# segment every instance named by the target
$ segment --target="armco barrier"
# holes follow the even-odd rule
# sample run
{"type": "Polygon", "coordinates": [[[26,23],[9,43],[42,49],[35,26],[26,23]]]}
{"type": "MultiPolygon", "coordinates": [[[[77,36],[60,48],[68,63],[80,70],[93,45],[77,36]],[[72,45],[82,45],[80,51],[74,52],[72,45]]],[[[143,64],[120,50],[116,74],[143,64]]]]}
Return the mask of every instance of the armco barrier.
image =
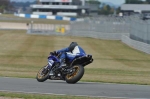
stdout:
{"type": "Polygon", "coordinates": [[[128,36],[123,35],[122,38],[122,42],[135,49],[139,50],[148,54],[150,54],[150,44],[145,43],[143,42],[137,41],[132,39],[128,36]]]}
{"type": "Polygon", "coordinates": [[[55,16],[50,15],[52,16],[45,15],[41,15],[27,14],[15,14],[15,16],[23,17],[28,18],[33,18],[46,19],[50,19],[59,20],[72,21],[82,21],[82,19],[79,19],[71,17],[55,16]]]}

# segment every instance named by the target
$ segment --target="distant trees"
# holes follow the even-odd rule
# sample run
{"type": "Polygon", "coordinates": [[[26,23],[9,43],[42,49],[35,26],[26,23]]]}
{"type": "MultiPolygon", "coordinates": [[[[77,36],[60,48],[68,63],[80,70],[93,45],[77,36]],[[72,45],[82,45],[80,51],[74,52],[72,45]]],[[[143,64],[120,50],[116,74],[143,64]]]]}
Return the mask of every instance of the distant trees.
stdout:
{"type": "Polygon", "coordinates": [[[142,4],[144,2],[141,0],[125,0],[125,3],[128,4],[142,4]]]}
{"type": "Polygon", "coordinates": [[[10,0],[0,0],[0,12],[4,12],[4,10],[9,10],[13,7],[12,6],[10,2],[10,0]]]}
{"type": "Polygon", "coordinates": [[[36,2],[28,2],[30,1],[24,2],[17,2],[13,1],[12,4],[14,7],[28,7],[32,4],[36,4],[36,2]]]}
{"type": "Polygon", "coordinates": [[[113,13],[113,10],[111,6],[101,3],[99,0],[87,0],[86,2],[90,7],[91,13],[94,13],[92,12],[102,15],[108,15],[113,13]],[[101,7],[99,6],[102,5],[101,7]]]}
{"type": "Polygon", "coordinates": [[[150,0],[146,0],[146,2],[150,4],[150,0]]]}
{"type": "Polygon", "coordinates": [[[110,7],[112,6],[107,5],[103,5],[103,7],[99,9],[99,13],[97,14],[106,15],[113,14],[114,12],[114,8],[110,7]]]}
{"type": "Polygon", "coordinates": [[[118,7],[116,10],[116,14],[119,14],[121,11],[121,7],[118,7]]]}
{"type": "Polygon", "coordinates": [[[17,11],[19,10],[17,9],[21,9],[21,11],[25,12],[29,9],[30,5],[38,3],[36,2],[38,1],[28,2],[30,1],[24,2],[17,2],[17,0],[12,2],[11,1],[11,6],[12,4],[14,8],[16,12],[17,11]]]}
{"type": "Polygon", "coordinates": [[[140,0],[125,0],[125,4],[150,4],[150,0],[144,0],[146,1],[140,0]]]}

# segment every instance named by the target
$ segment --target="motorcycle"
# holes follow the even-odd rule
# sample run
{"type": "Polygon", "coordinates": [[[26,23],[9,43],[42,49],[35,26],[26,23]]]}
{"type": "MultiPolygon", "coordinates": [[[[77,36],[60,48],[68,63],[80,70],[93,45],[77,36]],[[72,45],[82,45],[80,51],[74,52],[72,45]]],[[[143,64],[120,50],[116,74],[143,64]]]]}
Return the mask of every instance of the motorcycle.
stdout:
{"type": "Polygon", "coordinates": [[[67,58],[63,61],[65,61],[65,66],[63,63],[63,66],[59,66],[61,65],[60,62],[60,56],[62,53],[57,54],[51,53],[50,54],[48,57],[48,61],[47,65],[41,68],[38,72],[36,78],[38,82],[43,82],[47,80],[47,79],[54,80],[63,80],[70,84],[74,84],[76,83],[83,77],[84,73],[84,67],[89,64],[93,62],[93,60],[92,55],[88,55],[84,53],[76,55],[74,55],[68,52],[69,53],[66,53],[67,58]]]}

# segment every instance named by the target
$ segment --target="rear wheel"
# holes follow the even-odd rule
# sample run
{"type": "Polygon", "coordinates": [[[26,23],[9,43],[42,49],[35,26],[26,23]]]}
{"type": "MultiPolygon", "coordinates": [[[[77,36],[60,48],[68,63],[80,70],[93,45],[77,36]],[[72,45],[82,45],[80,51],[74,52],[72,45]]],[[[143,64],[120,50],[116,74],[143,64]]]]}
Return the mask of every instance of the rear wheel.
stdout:
{"type": "Polygon", "coordinates": [[[48,79],[50,71],[49,72],[48,67],[47,69],[45,65],[44,67],[41,68],[37,74],[36,79],[38,80],[36,81],[42,82],[46,81],[48,79]]]}
{"type": "Polygon", "coordinates": [[[73,72],[71,74],[67,74],[65,78],[67,83],[73,84],[77,82],[81,79],[84,74],[84,67],[80,65],[76,65],[74,66],[73,67],[73,72]]]}

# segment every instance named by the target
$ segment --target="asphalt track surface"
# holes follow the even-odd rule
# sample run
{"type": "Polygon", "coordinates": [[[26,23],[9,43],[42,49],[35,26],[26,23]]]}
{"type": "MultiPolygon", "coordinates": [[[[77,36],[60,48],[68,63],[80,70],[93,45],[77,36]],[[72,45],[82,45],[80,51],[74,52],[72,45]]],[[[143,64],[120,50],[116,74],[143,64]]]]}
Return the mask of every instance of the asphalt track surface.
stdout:
{"type": "Polygon", "coordinates": [[[150,99],[150,86],[148,85],[137,85],[119,84],[112,84],[106,83],[108,84],[102,83],[93,83],[79,82],[75,84],[68,84],[64,81],[60,81],[56,80],[54,81],[48,80],[44,82],[38,82],[36,81],[38,80],[34,79],[14,78],[0,77],[0,91],[16,92],[29,93],[47,94],[62,95],[81,96],[99,97],[116,98],[122,98],[141,99],[150,99]]]}

